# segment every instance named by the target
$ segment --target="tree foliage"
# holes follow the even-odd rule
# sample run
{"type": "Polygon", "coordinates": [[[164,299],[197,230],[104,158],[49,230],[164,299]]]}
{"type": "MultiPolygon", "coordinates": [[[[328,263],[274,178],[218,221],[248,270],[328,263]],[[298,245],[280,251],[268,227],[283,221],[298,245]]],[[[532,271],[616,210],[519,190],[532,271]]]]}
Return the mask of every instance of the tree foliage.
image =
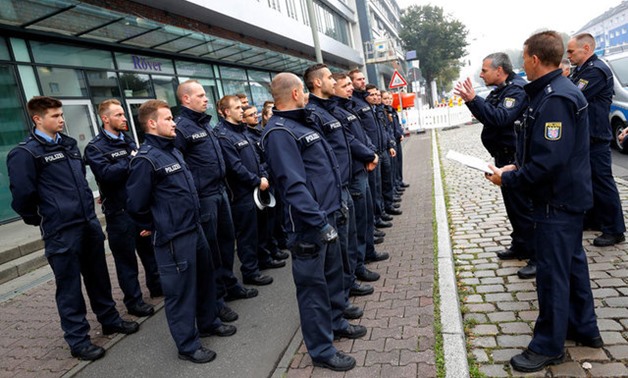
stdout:
{"type": "Polygon", "coordinates": [[[443,84],[447,83],[451,77],[456,77],[460,71],[460,64],[459,59],[466,55],[466,39],[468,32],[467,28],[459,21],[444,13],[442,8],[430,5],[420,6],[413,5],[404,10],[401,17],[401,26],[400,36],[406,50],[415,50],[420,63],[422,74],[429,84],[433,79],[443,84]]]}

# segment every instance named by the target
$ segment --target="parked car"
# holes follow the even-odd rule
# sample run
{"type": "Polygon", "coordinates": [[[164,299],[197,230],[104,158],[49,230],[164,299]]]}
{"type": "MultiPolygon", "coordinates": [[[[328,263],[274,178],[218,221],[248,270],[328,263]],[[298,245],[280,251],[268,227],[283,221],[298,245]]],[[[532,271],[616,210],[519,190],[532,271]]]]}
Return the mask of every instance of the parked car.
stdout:
{"type": "Polygon", "coordinates": [[[624,150],[619,142],[618,136],[628,125],[628,51],[623,51],[618,53],[607,55],[601,57],[604,62],[608,64],[612,71],[614,76],[614,94],[610,110],[609,117],[614,137],[611,143],[611,145],[623,153],[628,153],[628,149],[624,150]]]}

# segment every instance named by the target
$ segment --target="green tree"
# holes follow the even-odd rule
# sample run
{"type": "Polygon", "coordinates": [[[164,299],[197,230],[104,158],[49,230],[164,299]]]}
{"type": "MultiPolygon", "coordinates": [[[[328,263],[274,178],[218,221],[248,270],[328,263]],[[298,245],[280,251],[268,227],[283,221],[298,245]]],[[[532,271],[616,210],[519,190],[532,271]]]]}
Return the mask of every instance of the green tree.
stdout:
{"type": "MultiPolygon", "coordinates": [[[[420,63],[422,74],[428,84],[434,79],[441,87],[437,90],[443,90],[452,78],[456,78],[460,71],[460,58],[466,55],[466,39],[468,32],[465,25],[448,15],[444,15],[443,8],[431,5],[419,6],[414,5],[404,9],[401,18],[401,26],[400,36],[403,42],[403,47],[407,50],[415,50],[420,63]]],[[[432,94],[432,102],[437,99],[437,94],[432,94]]]]}

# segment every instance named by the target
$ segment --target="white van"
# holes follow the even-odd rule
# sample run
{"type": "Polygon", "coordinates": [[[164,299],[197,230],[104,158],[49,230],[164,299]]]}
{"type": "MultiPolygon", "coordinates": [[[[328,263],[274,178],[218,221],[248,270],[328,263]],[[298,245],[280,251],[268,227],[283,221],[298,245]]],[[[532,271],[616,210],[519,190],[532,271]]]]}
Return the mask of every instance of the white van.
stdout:
{"type": "Polygon", "coordinates": [[[610,110],[609,117],[614,137],[611,145],[624,153],[628,153],[628,149],[624,151],[618,139],[618,135],[628,126],[628,48],[624,48],[623,51],[602,56],[601,59],[608,64],[612,71],[614,76],[614,94],[610,110]]]}

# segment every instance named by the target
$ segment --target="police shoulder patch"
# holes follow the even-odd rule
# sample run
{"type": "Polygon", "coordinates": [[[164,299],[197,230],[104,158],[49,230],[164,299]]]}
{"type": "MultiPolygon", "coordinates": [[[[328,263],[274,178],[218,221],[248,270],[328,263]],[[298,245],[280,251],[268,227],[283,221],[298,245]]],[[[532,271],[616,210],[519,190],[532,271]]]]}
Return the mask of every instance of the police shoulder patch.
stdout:
{"type": "Polygon", "coordinates": [[[562,135],[562,122],[546,122],[545,125],[545,131],[544,135],[547,140],[551,141],[555,141],[560,140],[560,139],[562,135]]]}
{"type": "Polygon", "coordinates": [[[584,79],[580,79],[577,84],[577,86],[581,91],[585,89],[589,82],[589,81],[584,79]]]}
{"type": "Polygon", "coordinates": [[[515,105],[516,101],[516,99],[512,98],[505,97],[503,101],[503,104],[505,108],[511,108],[515,105]]]}

